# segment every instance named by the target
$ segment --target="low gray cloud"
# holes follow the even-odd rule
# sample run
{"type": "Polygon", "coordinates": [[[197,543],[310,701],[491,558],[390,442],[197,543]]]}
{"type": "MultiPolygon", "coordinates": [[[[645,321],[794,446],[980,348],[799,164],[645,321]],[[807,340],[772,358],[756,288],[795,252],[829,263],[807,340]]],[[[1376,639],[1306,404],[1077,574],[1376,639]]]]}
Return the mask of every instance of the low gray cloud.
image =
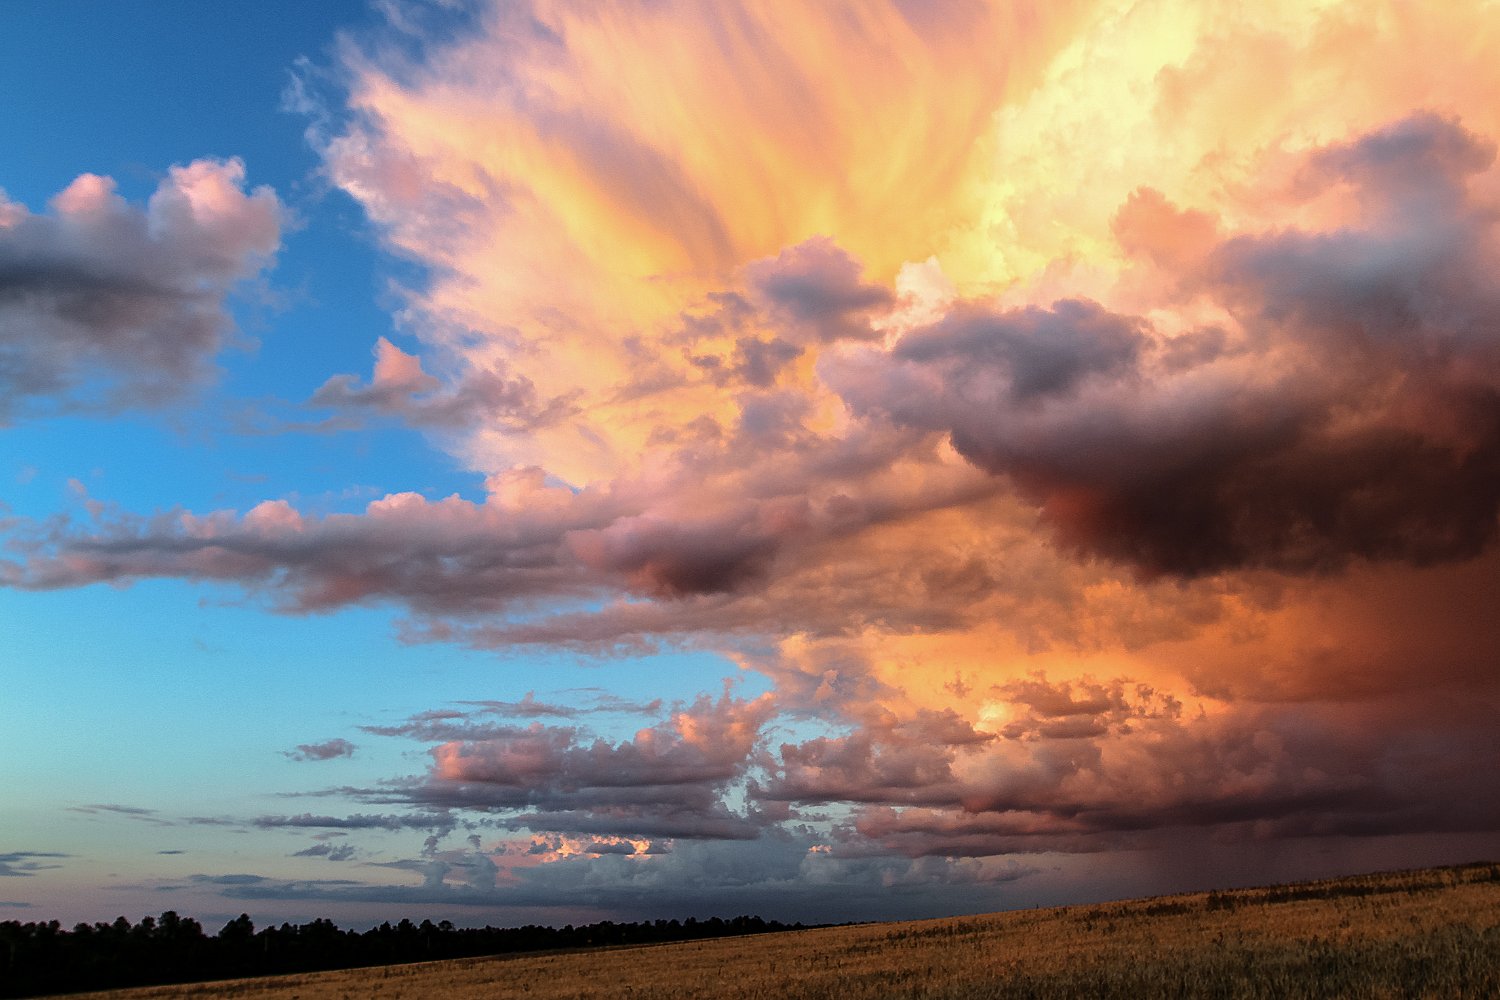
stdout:
{"type": "Polygon", "coordinates": [[[291,759],[301,761],[324,761],[344,757],[352,757],[356,749],[354,744],[342,738],[334,738],[318,743],[297,745],[294,751],[282,751],[283,755],[291,759]]]}

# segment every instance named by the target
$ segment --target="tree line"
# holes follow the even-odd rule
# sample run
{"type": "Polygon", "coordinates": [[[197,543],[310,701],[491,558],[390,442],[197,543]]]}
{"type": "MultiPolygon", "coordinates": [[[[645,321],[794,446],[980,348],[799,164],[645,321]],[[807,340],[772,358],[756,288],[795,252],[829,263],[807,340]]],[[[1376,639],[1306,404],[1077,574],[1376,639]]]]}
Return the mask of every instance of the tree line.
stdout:
{"type": "Polygon", "coordinates": [[[619,923],[607,921],[586,925],[460,928],[447,921],[387,922],[363,932],[341,929],[325,918],[300,925],[286,923],[257,930],[245,913],[227,923],[216,935],[207,935],[198,921],[170,910],[132,925],[123,915],[111,923],[80,923],[68,931],[57,922],[0,921],[0,998],[328,970],[532,951],[665,942],[802,929],[802,923],[788,925],[754,916],[619,923]]]}

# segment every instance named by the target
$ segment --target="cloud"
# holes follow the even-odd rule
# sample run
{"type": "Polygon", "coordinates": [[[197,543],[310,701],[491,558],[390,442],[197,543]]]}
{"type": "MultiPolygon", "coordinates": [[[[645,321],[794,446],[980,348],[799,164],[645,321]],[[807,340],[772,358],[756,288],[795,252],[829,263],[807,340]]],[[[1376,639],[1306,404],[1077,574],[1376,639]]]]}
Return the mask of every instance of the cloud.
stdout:
{"type": "Polygon", "coordinates": [[[217,886],[236,887],[252,886],[268,880],[263,876],[246,873],[216,875],[196,874],[188,877],[192,882],[217,886]]]}
{"type": "Polygon", "coordinates": [[[544,727],[537,723],[528,728],[505,724],[475,723],[470,714],[453,710],[434,710],[417,714],[398,724],[361,727],[373,735],[407,738],[424,741],[499,740],[511,738],[525,738],[527,734],[545,732],[557,734],[559,738],[568,739],[580,731],[569,727],[544,727]]]}
{"type": "Polygon", "coordinates": [[[402,906],[473,907],[505,912],[610,913],[616,919],[753,914],[780,920],[849,920],[984,909],[1006,885],[1031,876],[1036,870],[1020,865],[971,860],[884,858],[839,858],[812,850],[806,838],[782,835],[751,842],[701,842],[681,844],[669,854],[649,855],[614,853],[575,855],[540,866],[514,867],[504,851],[443,851],[438,856],[384,863],[380,866],[420,876],[421,884],[394,885],[348,880],[289,880],[262,878],[223,888],[227,898],[267,900],[309,899],[330,902],[369,902],[402,906]],[[946,904],[934,904],[931,890],[940,888],[946,904]]]}
{"type": "Polygon", "coordinates": [[[53,852],[10,852],[0,854],[0,877],[34,877],[37,872],[61,868],[63,865],[48,863],[51,859],[59,859],[71,857],[71,855],[53,852]]]}
{"type": "Polygon", "coordinates": [[[355,814],[341,817],[305,813],[296,815],[264,815],[250,821],[251,825],[264,829],[290,828],[299,829],[342,829],[346,830],[373,829],[393,831],[407,829],[432,830],[450,830],[455,823],[446,813],[406,814],[355,814]]]}
{"type": "Polygon", "coordinates": [[[294,751],[283,751],[283,755],[293,760],[306,761],[322,761],[345,757],[352,757],[356,748],[354,744],[342,738],[334,738],[319,743],[309,744],[299,744],[294,751]]]}
{"type": "Polygon", "coordinates": [[[347,414],[371,413],[395,417],[412,427],[465,428],[481,423],[513,432],[524,432],[566,418],[572,410],[566,398],[540,400],[531,381],[522,375],[510,378],[494,367],[464,372],[446,389],[441,381],[424,370],[417,356],[405,353],[382,336],[376,343],[374,372],[366,384],[353,375],[333,375],[307,400],[311,407],[335,409],[347,414]]]}
{"type": "Polygon", "coordinates": [[[1466,757],[1483,741],[1483,711],[1445,703],[1447,733],[1439,740],[1404,713],[1411,705],[1392,701],[1354,706],[1252,709],[1186,719],[1175,704],[1151,691],[1123,683],[1095,687],[1099,700],[1076,699],[1077,686],[1035,679],[1012,691],[1003,740],[973,745],[947,758],[930,755],[935,772],[903,783],[869,762],[873,755],[836,754],[820,743],[783,748],[784,774],[769,792],[810,801],[860,801],[842,848],[859,852],[873,847],[914,856],[975,856],[1160,847],[1185,828],[1211,828],[1225,841],[1316,836],[1369,836],[1493,830],[1500,814],[1460,792],[1467,779],[1438,761],[1466,757]],[[1042,705],[1041,717],[1015,711],[1042,705]]]}
{"type": "Polygon", "coordinates": [[[112,814],[146,822],[157,823],[167,822],[158,817],[158,810],[141,807],[123,805],[119,804],[96,803],[81,806],[69,807],[69,811],[89,815],[112,814]]]}
{"type": "Polygon", "coordinates": [[[371,798],[431,808],[487,812],[509,828],[575,834],[726,839],[754,838],[761,831],[759,818],[732,810],[725,799],[731,787],[742,783],[763,741],[762,728],[776,710],[767,695],[747,702],[725,694],[715,701],[706,696],[673,712],[666,721],[638,731],[632,739],[616,743],[592,737],[575,726],[490,726],[422,719],[381,732],[426,741],[444,741],[431,750],[432,766],[422,781],[364,793],[371,798]]]}
{"type": "Polygon", "coordinates": [[[117,194],[112,179],[84,173],[53,198],[46,213],[34,214],[0,196],[0,422],[61,408],[151,405],[168,401],[212,375],[211,363],[233,330],[225,301],[236,285],[259,274],[277,249],[286,212],[269,187],[244,191],[245,168],[241,161],[203,159],[170,168],[144,207],[132,205],[117,194]]]}
{"type": "Polygon", "coordinates": [[[357,857],[359,853],[358,849],[349,844],[334,845],[326,843],[319,843],[293,853],[292,857],[322,857],[331,862],[347,861],[357,857]]]}
{"type": "Polygon", "coordinates": [[[908,720],[889,716],[870,720],[847,736],[816,738],[800,744],[781,744],[777,769],[771,780],[753,790],[756,797],[780,802],[849,803],[867,802],[924,804],[952,802],[961,795],[952,769],[956,748],[977,746],[993,739],[992,735],[979,732],[951,711],[940,713],[921,711],[908,720]]]}
{"type": "Polygon", "coordinates": [[[362,515],[333,515],[320,519],[304,516],[284,501],[266,501],[237,519],[226,512],[200,516],[184,512],[145,518],[121,515],[91,537],[80,533],[68,539],[68,528],[55,524],[36,545],[63,545],[78,556],[56,561],[33,556],[24,570],[12,563],[7,574],[14,584],[45,589],[94,581],[188,574],[196,578],[239,581],[251,586],[268,586],[286,595],[286,609],[307,611],[337,607],[372,598],[402,596],[418,607],[503,609],[509,599],[587,592],[586,581],[555,554],[571,525],[595,523],[593,496],[566,505],[558,518],[545,511],[528,513],[451,497],[433,502],[411,493],[388,496],[370,504],[362,515]]]}
{"type": "MultiPolygon", "coordinates": [[[[988,472],[1008,477],[1072,548],[1128,563],[1147,574],[1196,576],[1243,568],[1327,573],[1354,559],[1399,560],[1419,565],[1474,557],[1493,541],[1500,496],[1495,459],[1500,456],[1500,354],[1491,332],[1500,320],[1500,289],[1491,266],[1499,251],[1491,206],[1469,196],[1464,180],[1492,163],[1495,147],[1450,120],[1424,113],[1308,154],[1300,178],[1304,200],[1343,185],[1361,205],[1360,222],[1327,231],[1295,227],[1222,236],[1178,274],[1178,294],[1211,295],[1224,309],[1233,327],[1187,331],[1174,341],[1146,321],[1079,300],[1006,311],[962,309],[906,337],[887,355],[868,351],[827,375],[857,411],[948,434],[957,451],[988,472]]],[[[1153,194],[1139,196],[1116,221],[1125,243],[1160,261],[1142,216],[1174,211],[1153,194]]]]}
{"type": "Polygon", "coordinates": [[[463,704],[476,705],[475,714],[484,714],[512,718],[559,717],[572,718],[591,713],[612,713],[642,715],[658,715],[664,703],[659,698],[648,702],[635,702],[595,688],[566,693],[588,695],[593,704],[587,706],[567,705],[554,702],[544,702],[537,699],[534,691],[528,691],[520,700],[512,702],[489,700],[467,702],[463,704]]]}
{"type": "Polygon", "coordinates": [[[783,251],[773,259],[760,260],[747,265],[744,272],[747,286],[783,323],[783,329],[824,342],[845,339],[870,339],[878,335],[871,325],[873,317],[894,304],[894,296],[888,288],[861,282],[861,264],[827,237],[819,237],[783,251]]]}

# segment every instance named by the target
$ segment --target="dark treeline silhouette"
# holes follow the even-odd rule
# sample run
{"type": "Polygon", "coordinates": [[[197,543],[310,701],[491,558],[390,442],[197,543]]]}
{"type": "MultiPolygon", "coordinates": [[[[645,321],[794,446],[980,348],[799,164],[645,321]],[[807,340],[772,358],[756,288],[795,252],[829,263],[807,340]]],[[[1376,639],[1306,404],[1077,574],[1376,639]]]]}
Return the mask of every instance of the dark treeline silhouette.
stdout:
{"type": "Polygon", "coordinates": [[[342,930],[326,918],[300,925],[282,924],[257,931],[247,914],[230,921],[214,936],[207,935],[198,921],[167,911],[158,919],[147,916],[133,926],[123,915],[112,923],[78,924],[69,932],[57,922],[0,922],[0,997],[37,996],[54,993],[200,981],[556,949],[665,942],[800,929],[802,924],[788,925],[751,916],[624,923],[608,921],[576,927],[457,928],[450,921],[385,923],[364,932],[342,930]]]}

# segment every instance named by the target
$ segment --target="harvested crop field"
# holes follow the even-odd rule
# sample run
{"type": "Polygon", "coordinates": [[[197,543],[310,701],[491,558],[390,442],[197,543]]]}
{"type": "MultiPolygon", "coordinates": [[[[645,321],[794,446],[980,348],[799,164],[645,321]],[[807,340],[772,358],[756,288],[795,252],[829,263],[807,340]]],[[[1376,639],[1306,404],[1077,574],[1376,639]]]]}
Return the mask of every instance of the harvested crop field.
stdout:
{"type": "Polygon", "coordinates": [[[617,997],[823,1000],[896,997],[948,998],[1151,997],[1500,997],[1500,866],[1483,864],[1250,889],[906,923],[862,925],[699,942],[476,959],[93,994],[123,1000],[241,997],[251,1000],[334,1000],[364,998],[526,998],[530,1000],[617,997]]]}

